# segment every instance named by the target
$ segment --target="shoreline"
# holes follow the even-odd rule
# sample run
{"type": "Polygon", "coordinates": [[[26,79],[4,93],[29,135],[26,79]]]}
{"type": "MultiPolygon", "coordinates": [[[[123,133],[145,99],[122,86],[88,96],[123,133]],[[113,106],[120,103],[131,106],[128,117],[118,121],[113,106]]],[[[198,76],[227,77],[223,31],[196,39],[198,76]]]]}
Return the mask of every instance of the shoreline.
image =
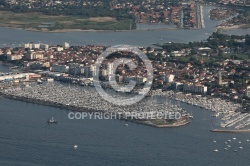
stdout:
{"type": "MultiPolygon", "coordinates": [[[[59,103],[49,102],[51,101],[45,101],[23,97],[16,96],[12,95],[7,95],[1,92],[0,91],[0,96],[4,98],[6,98],[19,101],[40,105],[53,107],[63,109],[74,111],[83,112],[98,112],[102,113],[106,111],[100,110],[96,110],[88,108],[79,107],[75,106],[64,105],[59,103]]],[[[125,119],[122,118],[118,120],[123,120],[139,124],[141,124],[153,127],[160,128],[171,128],[184,126],[190,123],[191,121],[186,119],[186,121],[182,123],[173,123],[172,125],[166,124],[160,125],[152,123],[150,120],[144,121],[139,120],[135,120],[125,119]]]]}
{"type": "MultiPolygon", "coordinates": [[[[124,30],[104,30],[86,29],[66,29],[50,30],[52,31],[45,29],[47,30],[43,29],[40,30],[32,28],[26,28],[28,29],[23,28],[7,26],[0,26],[0,28],[9,28],[13,29],[22,30],[30,32],[50,33],[61,33],[78,32],[129,32],[146,31],[162,31],[179,30],[183,30],[180,28],[158,28],[152,29],[150,28],[146,29],[142,29],[124,30]]],[[[219,26],[221,25],[216,26],[214,32],[216,32],[219,30],[224,30],[241,29],[250,29],[250,28],[245,28],[243,27],[247,24],[240,24],[242,25],[226,26],[219,26]]],[[[194,28],[192,29],[186,29],[189,30],[198,30],[201,28],[194,28]]]]}
{"type": "Polygon", "coordinates": [[[250,131],[250,129],[238,129],[240,130],[231,129],[227,130],[223,129],[213,129],[211,130],[210,131],[210,132],[214,132],[227,133],[249,133],[250,131]]]}
{"type": "Polygon", "coordinates": [[[124,32],[141,31],[149,31],[166,30],[181,30],[178,28],[163,28],[149,29],[151,28],[145,29],[140,29],[124,30],[103,30],[87,29],[66,29],[50,30],[52,31],[45,29],[47,30],[43,29],[40,30],[32,28],[26,28],[28,29],[23,28],[7,26],[0,26],[0,28],[10,28],[19,30],[23,30],[33,32],[50,33],[60,33],[77,32],[124,32]]]}
{"type": "Polygon", "coordinates": [[[221,30],[226,30],[239,29],[248,29],[243,27],[247,24],[240,24],[240,25],[226,26],[222,26],[220,25],[216,27],[216,31],[221,30]]]}
{"type": "Polygon", "coordinates": [[[131,121],[139,124],[142,124],[154,127],[161,128],[172,128],[184,126],[192,122],[187,120],[186,122],[180,124],[176,124],[168,125],[169,124],[163,125],[157,125],[150,123],[147,121],[143,122],[139,121],[131,121]]]}

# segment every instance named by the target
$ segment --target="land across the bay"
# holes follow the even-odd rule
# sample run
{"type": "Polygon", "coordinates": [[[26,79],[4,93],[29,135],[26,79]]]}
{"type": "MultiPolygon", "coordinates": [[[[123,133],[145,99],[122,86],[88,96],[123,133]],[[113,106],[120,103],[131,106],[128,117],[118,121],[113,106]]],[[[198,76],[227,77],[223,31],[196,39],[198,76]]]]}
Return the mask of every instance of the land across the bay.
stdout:
{"type": "MultiPolygon", "coordinates": [[[[83,18],[79,16],[53,16],[45,15],[41,13],[17,13],[6,11],[0,11],[0,27],[7,28],[13,28],[18,29],[35,32],[46,32],[55,33],[78,32],[104,32],[115,31],[119,32],[128,31],[151,31],[155,28],[144,28],[132,29],[130,27],[131,20],[129,19],[123,20],[119,20],[119,21],[112,17],[97,17],[83,18]]],[[[163,23],[162,26],[156,28],[158,30],[177,30],[176,26],[168,26],[163,23]]]]}
{"type": "MultiPolygon", "coordinates": [[[[61,33],[37,32],[24,30],[21,28],[0,28],[0,34],[4,40],[0,41],[0,47],[20,47],[20,44],[32,42],[37,43],[42,43],[52,45],[60,45],[67,41],[71,45],[103,45],[107,46],[121,44],[125,44],[137,46],[143,46],[145,47],[152,46],[152,44],[160,43],[160,44],[172,42],[187,43],[197,41],[206,40],[216,29],[216,25],[220,25],[221,21],[214,21],[210,19],[208,13],[212,9],[217,7],[215,6],[204,6],[203,9],[204,15],[205,27],[201,29],[195,30],[191,30],[181,29],[173,30],[173,26],[162,25],[156,24],[138,24],[138,30],[128,30],[124,31],[120,30],[100,31],[93,30],[83,31],[82,30],[71,32],[70,30],[66,33],[61,33]],[[14,39],[8,34],[12,34],[16,37],[14,39]],[[169,30],[164,30],[165,27],[169,30]]],[[[248,33],[248,30],[242,29],[234,29],[233,34],[235,35],[239,33],[244,35],[248,33]]],[[[225,33],[231,33],[231,30],[227,30],[229,31],[225,33]]],[[[64,32],[61,29],[60,32],[64,32]]]]}
{"type": "MultiPolygon", "coordinates": [[[[122,20],[118,20],[112,17],[92,17],[86,18],[78,16],[71,16],[57,15],[59,16],[46,15],[38,12],[32,13],[16,13],[9,11],[0,11],[0,27],[9,28],[22,29],[27,31],[40,32],[64,33],[69,32],[85,32],[122,31],[130,31],[167,30],[176,30],[181,29],[174,26],[170,26],[166,24],[162,23],[162,25],[157,27],[156,25],[158,24],[154,23],[152,27],[149,24],[148,28],[143,28],[131,29],[131,21],[133,20],[128,19],[122,20]]],[[[234,29],[249,28],[249,24],[240,24],[242,25],[224,26],[218,26],[216,30],[220,29],[225,30],[234,29]]],[[[205,8],[213,8],[216,6],[205,6],[205,8]]],[[[207,15],[205,10],[202,14],[207,15]]],[[[206,25],[208,20],[204,20],[206,25]]],[[[194,28],[193,30],[200,29],[198,28],[194,28]]]]}
{"type": "Polygon", "coordinates": [[[50,32],[61,32],[78,31],[82,31],[105,30],[130,30],[131,19],[118,20],[112,17],[91,17],[87,18],[79,16],[68,16],[60,15],[56,16],[50,15],[46,15],[38,12],[32,13],[16,13],[9,11],[0,11],[0,27],[9,27],[23,29],[31,31],[50,32]]]}
{"type": "Polygon", "coordinates": [[[237,29],[243,28],[241,29],[243,29],[248,27],[248,24],[243,24],[239,25],[227,26],[217,26],[217,30],[221,29],[224,30],[237,29]]]}

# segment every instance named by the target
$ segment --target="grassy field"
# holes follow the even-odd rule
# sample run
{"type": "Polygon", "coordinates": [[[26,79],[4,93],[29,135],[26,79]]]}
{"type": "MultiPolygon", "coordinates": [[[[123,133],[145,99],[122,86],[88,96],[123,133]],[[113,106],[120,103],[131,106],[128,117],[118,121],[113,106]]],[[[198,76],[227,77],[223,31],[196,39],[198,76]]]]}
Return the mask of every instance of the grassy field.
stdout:
{"type": "Polygon", "coordinates": [[[223,54],[223,58],[226,59],[232,59],[230,58],[234,57],[234,59],[247,60],[249,59],[250,55],[243,54],[239,54],[231,53],[229,54],[223,54]]]}
{"type": "Polygon", "coordinates": [[[109,17],[84,18],[79,16],[52,16],[44,15],[40,13],[17,13],[2,11],[0,11],[0,27],[8,27],[21,28],[30,30],[49,31],[76,29],[81,30],[127,30],[130,28],[130,24],[131,20],[128,19],[126,20],[117,21],[116,19],[109,17]]]}
{"type": "Polygon", "coordinates": [[[247,24],[243,26],[241,27],[243,28],[247,28],[245,29],[250,28],[250,23],[248,24],[247,24]]]}

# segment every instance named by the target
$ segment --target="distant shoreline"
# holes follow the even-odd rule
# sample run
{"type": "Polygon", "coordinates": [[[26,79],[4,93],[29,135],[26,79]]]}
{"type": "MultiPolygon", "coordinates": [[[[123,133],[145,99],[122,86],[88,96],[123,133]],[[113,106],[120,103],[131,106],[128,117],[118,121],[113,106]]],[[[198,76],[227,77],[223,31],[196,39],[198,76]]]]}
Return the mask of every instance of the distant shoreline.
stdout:
{"type": "MultiPolygon", "coordinates": [[[[10,28],[15,29],[28,31],[33,32],[51,33],[60,33],[77,32],[124,32],[141,31],[149,31],[166,30],[179,30],[179,28],[163,28],[149,29],[151,28],[147,29],[141,29],[125,30],[103,30],[87,29],[64,29],[52,30],[52,31],[45,29],[37,30],[39,29],[30,28],[26,28],[28,29],[23,28],[7,26],[0,26],[0,28],[10,28]]],[[[194,29],[189,29],[192,30],[194,29]]]]}
{"type": "Polygon", "coordinates": [[[247,24],[240,24],[240,25],[226,26],[220,26],[220,25],[216,27],[216,31],[220,29],[222,30],[226,30],[237,29],[246,29],[243,27],[247,24]]]}
{"type": "MultiPolygon", "coordinates": [[[[182,30],[179,28],[166,28],[146,29],[142,29],[124,30],[104,30],[86,29],[64,29],[52,30],[52,31],[45,29],[37,30],[39,29],[30,28],[26,28],[28,29],[23,28],[7,26],[0,26],[0,28],[10,28],[14,29],[23,30],[31,32],[35,32],[50,33],[61,33],[78,32],[128,32],[145,31],[149,31],[168,30],[182,30]]],[[[245,28],[243,27],[247,24],[240,24],[242,25],[226,26],[220,26],[220,25],[215,27],[215,32],[217,32],[219,30],[224,30],[241,29],[250,29],[250,28],[245,28]]],[[[197,29],[186,29],[189,30],[199,30],[197,29]]]]}

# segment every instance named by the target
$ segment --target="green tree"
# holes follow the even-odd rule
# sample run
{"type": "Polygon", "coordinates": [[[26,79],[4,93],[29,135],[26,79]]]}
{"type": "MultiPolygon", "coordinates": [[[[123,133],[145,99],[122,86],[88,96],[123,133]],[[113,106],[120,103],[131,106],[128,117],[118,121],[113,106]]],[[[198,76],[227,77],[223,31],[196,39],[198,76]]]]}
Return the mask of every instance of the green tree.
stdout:
{"type": "Polygon", "coordinates": [[[250,35],[248,33],[245,37],[245,43],[246,45],[250,45],[250,35]]]}

